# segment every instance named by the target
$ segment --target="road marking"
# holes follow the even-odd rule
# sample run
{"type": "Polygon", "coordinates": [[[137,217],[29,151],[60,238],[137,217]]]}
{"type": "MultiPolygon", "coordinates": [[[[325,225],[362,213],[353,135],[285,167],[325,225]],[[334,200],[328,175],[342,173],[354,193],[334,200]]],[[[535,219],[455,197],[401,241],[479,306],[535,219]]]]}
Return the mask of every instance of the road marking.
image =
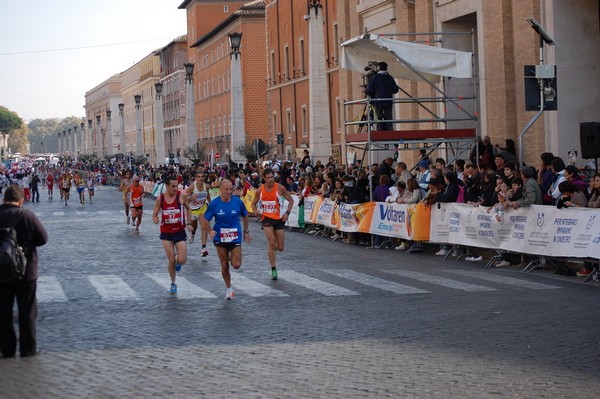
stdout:
{"type": "Polygon", "coordinates": [[[103,300],[107,301],[114,300],[133,300],[138,299],[134,290],[124,281],[119,276],[113,275],[93,275],[88,277],[89,281],[94,287],[103,300]]]}
{"type": "Polygon", "coordinates": [[[428,293],[428,291],[404,285],[366,274],[352,271],[351,270],[335,269],[330,270],[323,270],[326,272],[334,275],[340,277],[354,281],[364,285],[399,294],[405,294],[428,293]]]}
{"type": "Polygon", "coordinates": [[[449,288],[470,292],[493,291],[497,289],[489,287],[462,282],[434,275],[404,270],[390,270],[385,272],[416,280],[449,288]]]}
{"type": "Polygon", "coordinates": [[[61,211],[59,212],[53,212],[53,216],[64,216],[65,214],[65,212],[61,211]]]}
{"type": "Polygon", "coordinates": [[[447,272],[483,280],[516,286],[529,289],[558,289],[562,288],[562,287],[532,282],[511,277],[502,276],[494,274],[490,274],[482,272],[475,272],[468,270],[447,270],[447,272]]]}
{"type": "Polygon", "coordinates": [[[38,302],[67,302],[68,300],[62,287],[60,283],[56,277],[52,276],[39,276],[37,282],[37,292],[36,294],[38,302]]]}
{"type": "Polygon", "coordinates": [[[86,211],[76,211],[74,212],[78,215],[84,215],[89,213],[86,211]]]}
{"type": "MultiPolygon", "coordinates": [[[[177,276],[176,281],[178,288],[177,298],[181,299],[208,298],[216,298],[216,295],[190,282],[183,277],[177,276]]],[[[167,272],[163,273],[150,273],[145,274],[152,279],[162,287],[164,287],[165,292],[168,291],[170,284],[170,278],[167,272]]]]}
{"type": "MultiPolygon", "coordinates": [[[[238,290],[252,297],[277,296],[283,297],[288,295],[280,291],[265,285],[256,282],[235,272],[232,275],[231,282],[234,290],[238,290]]],[[[212,278],[222,281],[221,273],[217,272],[207,272],[205,274],[212,278]]]]}
{"type": "Polygon", "coordinates": [[[292,283],[317,292],[326,296],[358,295],[360,295],[360,293],[316,279],[294,271],[289,270],[285,270],[283,274],[286,280],[292,283]]]}
{"type": "Polygon", "coordinates": [[[111,214],[111,211],[96,211],[96,213],[102,215],[106,215],[111,214]]]}

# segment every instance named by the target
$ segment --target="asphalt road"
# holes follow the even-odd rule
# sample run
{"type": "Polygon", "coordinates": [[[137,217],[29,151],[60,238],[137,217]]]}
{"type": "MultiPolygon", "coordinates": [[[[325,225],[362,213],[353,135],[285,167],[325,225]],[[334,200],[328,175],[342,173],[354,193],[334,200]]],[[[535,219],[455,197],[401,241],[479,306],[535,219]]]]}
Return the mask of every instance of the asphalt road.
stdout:
{"type": "Polygon", "coordinates": [[[583,278],[559,278],[549,271],[522,273],[519,268],[485,269],[483,264],[436,257],[433,252],[413,254],[351,246],[323,237],[286,231],[286,250],[277,254],[280,279],[272,282],[266,254],[266,241],[258,223],[251,223],[251,245],[245,245],[242,269],[232,273],[237,298],[227,302],[214,247],[209,243],[209,256],[201,259],[199,239],[189,246],[189,260],[178,275],[179,292],[176,298],[168,294],[166,260],[158,235],[158,227],[151,222],[152,199],[145,199],[145,213],[140,235],[125,223],[121,197],[114,187],[98,188],[93,204],[79,205],[74,191],[68,206],[41,193],[42,202],[24,206],[34,209],[50,233],[49,243],[40,249],[38,341],[43,352],[33,358],[0,360],[0,394],[1,398],[132,397],[323,398],[486,397],[577,398],[595,397],[599,390],[600,318],[595,306],[600,300],[598,283],[582,284],[583,278]]]}

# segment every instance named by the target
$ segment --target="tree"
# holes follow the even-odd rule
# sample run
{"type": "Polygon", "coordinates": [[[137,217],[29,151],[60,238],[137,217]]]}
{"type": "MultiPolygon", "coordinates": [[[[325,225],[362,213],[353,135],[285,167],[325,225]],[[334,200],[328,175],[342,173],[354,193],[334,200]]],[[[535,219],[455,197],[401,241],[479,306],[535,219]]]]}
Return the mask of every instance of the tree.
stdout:
{"type": "Polygon", "coordinates": [[[273,146],[266,144],[264,152],[261,154],[257,154],[255,146],[251,142],[250,144],[246,143],[248,144],[243,144],[237,147],[236,150],[241,155],[246,158],[247,162],[254,162],[259,159],[258,155],[262,156],[271,152],[273,146]]]}
{"type": "Polygon", "coordinates": [[[183,156],[191,161],[196,167],[200,163],[206,160],[207,155],[204,147],[196,146],[191,146],[185,148],[183,152],[183,156]]]}
{"type": "Polygon", "coordinates": [[[15,112],[11,111],[5,107],[0,106],[0,132],[9,134],[8,143],[9,148],[11,148],[13,153],[19,152],[23,153],[27,151],[27,146],[28,142],[27,137],[28,130],[27,126],[19,116],[15,112]]]}

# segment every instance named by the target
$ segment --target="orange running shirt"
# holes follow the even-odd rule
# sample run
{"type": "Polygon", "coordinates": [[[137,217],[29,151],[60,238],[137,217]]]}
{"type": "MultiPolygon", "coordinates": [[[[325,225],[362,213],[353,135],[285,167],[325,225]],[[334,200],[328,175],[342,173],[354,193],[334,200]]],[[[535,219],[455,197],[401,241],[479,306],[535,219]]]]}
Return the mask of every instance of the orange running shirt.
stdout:
{"type": "Polygon", "coordinates": [[[280,205],[278,197],[278,183],[275,183],[271,191],[266,191],[264,184],[260,187],[260,195],[262,206],[262,220],[266,217],[272,219],[278,220],[281,219],[280,205]]]}

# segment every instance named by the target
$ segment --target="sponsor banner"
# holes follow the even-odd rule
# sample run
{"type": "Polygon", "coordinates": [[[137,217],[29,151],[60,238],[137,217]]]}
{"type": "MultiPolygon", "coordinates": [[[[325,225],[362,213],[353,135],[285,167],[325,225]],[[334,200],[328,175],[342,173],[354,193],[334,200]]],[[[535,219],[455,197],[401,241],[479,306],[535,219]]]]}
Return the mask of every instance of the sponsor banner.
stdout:
{"type": "Polygon", "coordinates": [[[588,208],[578,208],[558,209],[554,207],[536,205],[526,208],[510,209],[501,214],[494,213],[485,208],[459,204],[437,204],[432,207],[431,216],[431,241],[494,249],[503,249],[513,252],[556,257],[590,257],[598,259],[600,255],[600,215],[596,210],[588,208]]]}
{"type": "Polygon", "coordinates": [[[375,204],[369,231],[369,233],[383,236],[410,239],[409,232],[409,205],[404,204],[377,202],[375,204]]]}
{"type": "Polygon", "coordinates": [[[304,213],[305,221],[310,223],[315,224],[316,222],[318,210],[322,201],[322,198],[318,196],[309,196],[304,198],[304,213]]]}
{"type": "Polygon", "coordinates": [[[317,210],[316,221],[317,224],[336,229],[339,229],[339,220],[338,205],[333,201],[327,198],[321,200],[321,202],[317,210]]]}
{"type": "MultiPolygon", "coordinates": [[[[254,190],[247,190],[246,195],[240,197],[244,203],[245,207],[250,214],[254,213],[253,212],[251,205],[256,195],[256,191],[254,190]]],[[[260,208],[257,203],[257,210],[260,214],[260,208]]]]}
{"type": "MultiPolygon", "coordinates": [[[[286,222],[286,226],[293,227],[301,227],[299,223],[299,210],[300,212],[299,203],[299,196],[295,195],[292,195],[293,205],[290,213],[286,222]]],[[[282,211],[285,212],[288,206],[288,201],[284,199],[284,203],[282,207],[282,211]]]]}

